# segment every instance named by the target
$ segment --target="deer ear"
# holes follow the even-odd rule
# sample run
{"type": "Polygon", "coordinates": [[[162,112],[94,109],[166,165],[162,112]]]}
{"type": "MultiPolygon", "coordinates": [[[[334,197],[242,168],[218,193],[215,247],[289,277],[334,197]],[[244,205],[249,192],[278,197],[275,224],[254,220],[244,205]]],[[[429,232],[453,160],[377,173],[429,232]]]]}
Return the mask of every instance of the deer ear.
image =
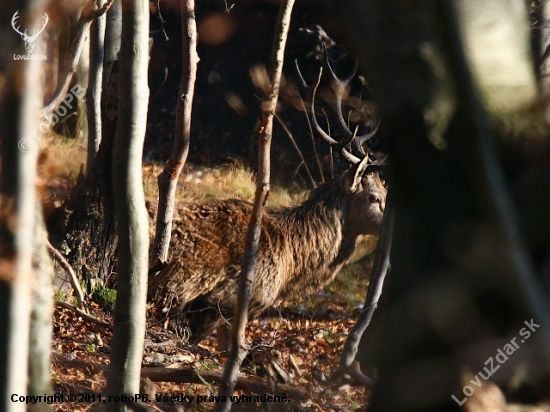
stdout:
{"type": "Polygon", "coordinates": [[[362,180],[364,173],[367,168],[369,159],[366,155],[361,161],[356,164],[352,166],[352,168],[345,173],[343,179],[343,183],[344,189],[347,193],[352,194],[356,192],[358,187],[362,180]]]}

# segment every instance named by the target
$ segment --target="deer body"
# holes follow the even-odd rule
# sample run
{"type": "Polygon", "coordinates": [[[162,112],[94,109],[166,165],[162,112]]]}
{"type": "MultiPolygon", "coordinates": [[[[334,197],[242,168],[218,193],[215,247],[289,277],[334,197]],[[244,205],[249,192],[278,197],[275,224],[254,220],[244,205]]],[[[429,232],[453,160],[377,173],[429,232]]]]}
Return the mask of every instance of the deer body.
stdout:
{"type": "MultiPolygon", "coordinates": [[[[292,208],[267,208],[262,219],[262,228],[249,311],[250,316],[254,317],[279,300],[293,298],[317,291],[331,281],[353,253],[357,239],[363,234],[377,234],[382,220],[386,191],[376,173],[357,176],[358,166],[353,166],[348,172],[316,189],[302,205],[292,208]],[[349,191],[355,183],[355,191],[349,191]]],[[[245,236],[252,207],[250,203],[236,199],[203,204],[183,204],[174,220],[171,244],[172,257],[169,263],[151,282],[150,298],[164,307],[174,307],[192,332],[191,341],[198,342],[208,335],[224,318],[232,317],[237,298],[236,292],[245,236]]]]}
{"type": "MultiPolygon", "coordinates": [[[[379,234],[387,192],[375,171],[380,164],[372,164],[362,145],[375,134],[378,126],[362,135],[350,130],[342,114],[342,99],[354,73],[343,80],[338,79],[327,59],[327,65],[334,82],[333,86],[336,96],[336,111],[344,139],[339,143],[320,127],[316,119],[315,96],[323,70],[314,86],[311,104],[312,124],[324,140],[341,151],[343,156],[353,165],[346,172],[329,182],[318,187],[302,205],[294,208],[266,208],[262,219],[260,242],[255,265],[255,272],[249,307],[249,317],[255,317],[278,300],[293,298],[317,291],[331,281],[354,252],[356,242],[361,235],[379,234]],[[348,148],[352,143],[362,157],[357,157],[348,148]]],[[[245,237],[252,208],[250,203],[238,199],[204,204],[189,204],[180,208],[179,215],[174,219],[170,250],[172,254],[171,259],[150,282],[149,297],[162,312],[176,311],[178,326],[190,328],[192,342],[199,342],[221,323],[223,318],[230,319],[236,306],[237,288],[245,237]]]]}

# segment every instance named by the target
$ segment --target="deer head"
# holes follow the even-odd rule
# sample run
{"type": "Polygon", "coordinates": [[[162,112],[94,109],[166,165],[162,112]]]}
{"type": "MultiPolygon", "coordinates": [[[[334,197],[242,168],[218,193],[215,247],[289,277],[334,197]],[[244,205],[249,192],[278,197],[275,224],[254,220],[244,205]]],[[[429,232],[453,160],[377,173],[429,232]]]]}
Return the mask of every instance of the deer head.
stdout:
{"type": "Polygon", "coordinates": [[[380,161],[372,161],[362,145],[376,134],[379,124],[379,119],[374,127],[365,134],[357,135],[358,127],[352,132],[344,119],[342,111],[342,99],[346,95],[348,85],[355,75],[357,67],[344,79],[338,78],[330,64],[327,52],[326,62],[332,81],[332,86],[335,96],[335,110],[338,118],[337,122],[343,136],[342,141],[337,141],[319,125],[316,114],[315,102],[317,91],[324,69],[320,68],[317,80],[313,85],[307,85],[296,62],[296,67],[303,86],[312,91],[311,104],[311,117],[313,126],[325,141],[332,147],[340,151],[345,159],[353,166],[340,177],[341,189],[350,196],[351,215],[363,217],[356,220],[355,225],[358,232],[362,234],[376,232],[381,225],[383,213],[385,208],[386,190],[377,173],[383,166],[385,159],[380,161]],[[360,157],[353,154],[354,148],[360,157]]]}
{"type": "Polygon", "coordinates": [[[17,10],[13,15],[11,23],[13,28],[17,33],[21,35],[21,37],[25,43],[25,47],[28,54],[32,53],[34,49],[36,40],[45,28],[49,20],[48,16],[45,12],[44,17],[44,21],[41,29],[37,30],[35,29],[31,35],[28,35],[26,30],[23,32],[20,31],[20,26],[16,24],[19,17],[19,11],[17,10]]]}

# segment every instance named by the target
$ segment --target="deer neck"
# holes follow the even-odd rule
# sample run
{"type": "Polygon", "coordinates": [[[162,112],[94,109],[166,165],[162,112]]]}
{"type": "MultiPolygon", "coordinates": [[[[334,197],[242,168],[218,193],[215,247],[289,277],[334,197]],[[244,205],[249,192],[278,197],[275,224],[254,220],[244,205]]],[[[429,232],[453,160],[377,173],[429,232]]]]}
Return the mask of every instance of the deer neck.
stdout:
{"type": "Polygon", "coordinates": [[[354,236],[347,233],[345,218],[347,211],[348,205],[344,197],[335,196],[329,192],[326,196],[311,198],[303,204],[295,208],[281,210],[273,215],[279,226],[284,228],[276,247],[278,258],[289,260],[284,265],[288,270],[282,274],[284,280],[280,293],[285,298],[291,295],[301,295],[319,290],[333,279],[342,266],[353,253],[358,235],[354,236]]]}

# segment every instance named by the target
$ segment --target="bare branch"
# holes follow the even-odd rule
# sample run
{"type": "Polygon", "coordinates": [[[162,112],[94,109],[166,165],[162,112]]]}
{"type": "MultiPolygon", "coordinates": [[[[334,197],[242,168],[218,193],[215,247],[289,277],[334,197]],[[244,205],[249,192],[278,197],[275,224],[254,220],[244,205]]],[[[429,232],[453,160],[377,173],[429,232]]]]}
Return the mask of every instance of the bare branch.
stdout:
{"type": "Polygon", "coordinates": [[[297,152],[300,157],[308,175],[312,183],[313,187],[317,187],[314,179],[313,178],[301,151],[298,146],[291,132],[281,119],[277,114],[275,114],[275,118],[279,123],[288,136],[297,152]]]}
{"type": "Polygon", "coordinates": [[[88,321],[96,323],[102,326],[108,327],[108,328],[112,329],[112,325],[106,322],[100,320],[92,316],[78,308],[66,302],[56,300],[54,303],[56,306],[71,310],[72,311],[76,313],[84,319],[88,321]]]}
{"type": "Polygon", "coordinates": [[[69,263],[64,257],[48,240],[47,245],[48,249],[52,255],[58,262],[62,268],[66,271],[69,276],[69,279],[75,293],[77,300],[77,307],[87,313],[87,309],[85,305],[85,296],[79,283],[76,275],[72,267],[69,263]]]}

